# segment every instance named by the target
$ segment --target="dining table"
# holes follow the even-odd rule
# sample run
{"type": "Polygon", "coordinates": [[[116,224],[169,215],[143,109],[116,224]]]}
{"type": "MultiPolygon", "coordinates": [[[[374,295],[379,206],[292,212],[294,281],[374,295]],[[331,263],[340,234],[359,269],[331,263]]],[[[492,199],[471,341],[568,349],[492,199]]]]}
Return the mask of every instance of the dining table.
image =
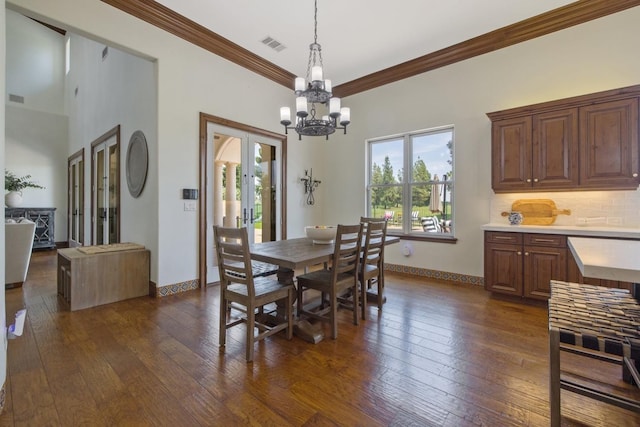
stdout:
{"type": "MultiPolygon", "coordinates": [[[[296,285],[294,279],[296,270],[302,270],[312,266],[331,262],[334,251],[333,241],[329,243],[314,243],[313,239],[305,237],[255,243],[250,246],[250,255],[253,260],[274,264],[278,266],[277,278],[280,283],[296,285]]],[[[308,342],[317,343],[323,339],[324,335],[319,324],[311,324],[307,319],[297,319],[295,323],[294,334],[308,342]]],[[[393,236],[386,236],[385,245],[394,244],[400,241],[399,237],[393,236]]]]}

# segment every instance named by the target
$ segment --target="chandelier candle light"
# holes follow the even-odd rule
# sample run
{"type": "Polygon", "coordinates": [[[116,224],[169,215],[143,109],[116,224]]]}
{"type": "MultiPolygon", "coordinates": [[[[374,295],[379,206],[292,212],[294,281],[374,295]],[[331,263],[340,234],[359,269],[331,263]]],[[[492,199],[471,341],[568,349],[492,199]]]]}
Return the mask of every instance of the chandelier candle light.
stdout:
{"type": "Polygon", "coordinates": [[[341,107],[340,98],[332,97],[332,90],[331,81],[323,78],[323,64],[320,44],[317,43],[317,0],[315,0],[314,19],[314,41],[310,46],[310,50],[306,78],[299,77],[295,78],[296,110],[296,122],[294,127],[288,127],[292,124],[290,107],[280,107],[280,122],[285,128],[285,135],[289,129],[294,129],[299,135],[299,141],[302,136],[326,136],[326,140],[337,129],[341,129],[347,132],[346,128],[350,121],[350,108],[341,107]],[[316,104],[322,104],[329,108],[329,114],[316,118],[316,104]],[[310,111],[307,107],[311,104],[310,111]]]}

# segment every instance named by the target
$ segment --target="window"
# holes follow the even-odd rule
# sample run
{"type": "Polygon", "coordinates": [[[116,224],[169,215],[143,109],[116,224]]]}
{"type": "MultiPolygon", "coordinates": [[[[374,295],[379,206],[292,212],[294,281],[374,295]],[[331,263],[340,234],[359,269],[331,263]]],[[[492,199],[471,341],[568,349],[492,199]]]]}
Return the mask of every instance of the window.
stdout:
{"type": "Polygon", "coordinates": [[[454,130],[452,126],[413,132],[401,135],[368,140],[367,216],[376,217],[386,217],[388,221],[388,233],[396,235],[400,234],[420,238],[452,238],[454,226],[453,221],[454,180],[453,173],[453,150],[454,130]]]}

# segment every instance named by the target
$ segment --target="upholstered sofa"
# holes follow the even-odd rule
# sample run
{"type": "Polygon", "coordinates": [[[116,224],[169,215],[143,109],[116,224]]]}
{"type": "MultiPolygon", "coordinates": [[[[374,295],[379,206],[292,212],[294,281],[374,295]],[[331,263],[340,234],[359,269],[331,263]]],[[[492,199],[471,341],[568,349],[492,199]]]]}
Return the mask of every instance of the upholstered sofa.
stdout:
{"type": "Polygon", "coordinates": [[[26,278],[32,250],[36,224],[34,222],[24,219],[19,220],[6,220],[5,225],[5,288],[21,287],[26,278]]]}

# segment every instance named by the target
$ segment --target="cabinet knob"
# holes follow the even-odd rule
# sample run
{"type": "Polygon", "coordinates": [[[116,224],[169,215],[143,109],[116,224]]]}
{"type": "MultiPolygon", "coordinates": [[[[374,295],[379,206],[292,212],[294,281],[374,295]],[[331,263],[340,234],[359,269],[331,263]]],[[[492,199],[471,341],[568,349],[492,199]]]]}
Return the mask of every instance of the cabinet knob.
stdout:
{"type": "Polygon", "coordinates": [[[529,256],[529,253],[527,252],[525,252],[525,256],[529,256]]]}
{"type": "Polygon", "coordinates": [[[518,256],[522,255],[522,253],[523,252],[519,251],[517,253],[518,256]]]}
{"type": "Polygon", "coordinates": [[[538,179],[536,178],[535,177],[533,181],[535,182],[538,182],[538,179]]]}
{"type": "Polygon", "coordinates": [[[531,181],[531,179],[527,179],[526,182],[530,183],[531,181]]]}
{"type": "Polygon", "coordinates": [[[638,177],[638,173],[633,173],[633,175],[631,175],[635,178],[638,177]]]}

